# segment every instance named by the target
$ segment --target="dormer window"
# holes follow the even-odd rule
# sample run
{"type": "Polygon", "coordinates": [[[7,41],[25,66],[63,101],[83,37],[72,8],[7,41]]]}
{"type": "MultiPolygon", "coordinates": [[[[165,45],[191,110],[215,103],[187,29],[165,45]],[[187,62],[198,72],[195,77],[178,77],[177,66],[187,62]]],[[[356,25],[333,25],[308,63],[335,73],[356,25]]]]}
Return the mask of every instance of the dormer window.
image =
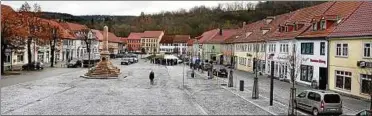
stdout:
{"type": "Polygon", "coordinates": [[[285,32],[288,32],[288,26],[285,26],[285,32]]]}
{"type": "Polygon", "coordinates": [[[315,31],[317,30],[317,23],[313,23],[312,27],[314,32],[315,31]]]}
{"type": "Polygon", "coordinates": [[[253,32],[247,32],[246,34],[246,38],[247,37],[253,32]]]}
{"type": "Polygon", "coordinates": [[[326,28],[326,21],[325,20],[321,20],[320,23],[321,30],[325,30],[326,28]]]}

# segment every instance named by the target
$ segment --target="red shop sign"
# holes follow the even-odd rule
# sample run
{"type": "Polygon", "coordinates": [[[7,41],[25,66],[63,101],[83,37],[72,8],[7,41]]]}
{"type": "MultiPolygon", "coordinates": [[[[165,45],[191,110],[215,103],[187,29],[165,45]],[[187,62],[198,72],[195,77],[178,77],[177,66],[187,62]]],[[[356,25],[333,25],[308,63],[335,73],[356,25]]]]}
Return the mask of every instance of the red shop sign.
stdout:
{"type": "Polygon", "coordinates": [[[314,59],[310,59],[310,62],[323,63],[324,63],[325,65],[326,61],[319,59],[318,60],[314,59]]]}

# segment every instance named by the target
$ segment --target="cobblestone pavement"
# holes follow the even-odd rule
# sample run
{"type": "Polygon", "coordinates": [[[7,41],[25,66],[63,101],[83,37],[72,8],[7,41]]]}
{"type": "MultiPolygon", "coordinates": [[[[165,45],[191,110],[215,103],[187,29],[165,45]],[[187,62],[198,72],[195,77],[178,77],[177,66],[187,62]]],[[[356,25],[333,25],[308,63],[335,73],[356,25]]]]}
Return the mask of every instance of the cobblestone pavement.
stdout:
{"type": "MultiPolygon", "coordinates": [[[[33,80],[27,80],[16,83],[10,84],[1,88],[1,115],[62,115],[60,114],[74,115],[148,115],[152,114],[157,115],[248,115],[283,115],[287,114],[289,90],[290,84],[275,80],[274,102],[274,106],[269,106],[269,78],[262,76],[259,77],[260,99],[255,100],[251,99],[251,90],[253,82],[253,75],[242,71],[234,71],[236,85],[239,80],[245,80],[245,91],[238,91],[237,86],[231,87],[226,87],[227,79],[221,78],[207,79],[205,74],[197,73],[195,78],[190,78],[190,71],[189,67],[181,65],[171,66],[164,66],[152,64],[141,59],[139,63],[128,65],[119,65],[120,60],[113,60],[112,62],[121,69],[122,74],[116,79],[90,79],[80,78],[87,70],[83,68],[71,69],[61,69],[32,74],[41,77],[33,80]],[[150,85],[148,74],[152,69],[155,73],[155,85],[150,85]]],[[[360,109],[368,108],[366,102],[345,97],[343,97],[345,107],[343,111],[347,114],[354,114],[360,109]]],[[[27,78],[27,74],[17,77],[11,78],[27,78]]],[[[305,87],[298,86],[299,90],[307,89],[305,87]]],[[[299,111],[299,115],[308,114],[299,111]]]]}
{"type": "MultiPolygon", "coordinates": [[[[288,108],[289,99],[290,91],[291,84],[290,83],[277,80],[274,80],[274,101],[283,106],[288,108]]],[[[344,115],[354,115],[360,111],[365,109],[369,109],[369,103],[368,101],[360,100],[345,96],[341,96],[343,101],[343,109],[344,115]]],[[[250,93],[253,88],[254,76],[256,76],[252,73],[247,72],[238,70],[234,70],[234,85],[237,85],[239,80],[244,80],[245,85],[245,90],[250,92],[246,95],[248,99],[249,98],[251,97],[251,93],[250,93]]],[[[264,99],[268,99],[270,95],[270,78],[269,78],[265,75],[261,76],[258,76],[259,84],[259,89],[260,97],[264,99]]],[[[297,89],[297,93],[304,90],[311,89],[310,87],[299,85],[295,85],[297,89]]],[[[305,113],[307,114],[310,112],[306,112],[301,110],[300,109],[301,113],[305,113]]],[[[238,90],[238,86],[233,86],[236,88],[233,90],[238,90]]],[[[220,78],[221,80],[225,80],[226,83],[228,79],[224,79],[220,78]]],[[[214,66],[217,67],[222,67],[220,66],[214,66]]],[[[268,101],[266,101],[267,103],[268,105],[268,101]]]]}
{"type": "MultiPolygon", "coordinates": [[[[127,115],[137,115],[141,114],[146,115],[152,114],[157,115],[179,114],[194,115],[204,114],[197,108],[196,108],[186,92],[180,89],[178,84],[173,83],[171,80],[165,67],[151,64],[138,63],[127,66],[119,66],[122,72],[122,73],[118,79],[111,79],[105,80],[80,78],[79,75],[85,74],[86,70],[77,71],[75,72],[46,78],[17,84],[11,86],[3,87],[1,93],[1,114],[6,115],[58,115],[62,114],[67,115],[112,115],[116,114],[127,115]],[[155,80],[155,85],[150,85],[149,83],[148,74],[151,69],[154,70],[157,77],[155,80]]],[[[114,64],[119,64],[119,61],[113,61],[114,64]]]]}

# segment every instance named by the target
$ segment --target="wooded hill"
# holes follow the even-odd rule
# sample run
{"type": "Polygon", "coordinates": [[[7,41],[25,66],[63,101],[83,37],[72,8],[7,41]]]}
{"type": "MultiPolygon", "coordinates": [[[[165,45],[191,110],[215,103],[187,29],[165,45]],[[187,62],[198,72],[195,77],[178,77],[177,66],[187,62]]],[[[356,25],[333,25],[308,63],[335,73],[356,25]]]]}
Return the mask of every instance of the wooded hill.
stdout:
{"type": "Polygon", "coordinates": [[[70,22],[74,22],[87,25],[90,28],[102,30],[104,25],[108,25],[110,31],[121,37],[125,37],[129,35],[130,32],[142,32],[146,30],[165,30],[165,34],[188,34],[194,37],[199,35],[208,30],[221,27],[224,28],[237,28],[241,26],[243,22],[250,23],[264,18],[268,16],[273,16],[293,11],[305,7],[316,5],[326,1],[268,1],[266,2],[260,2],[256,4],[239,2],[219,4],[218,6],[209,8],[202,6],[196,6],[187,11],[184,9],[173,11],[162,12],[154,14],[145,14],[142,12],[140,16],[115,16],[101,15],[79,16],[75,16],[64,13],[58,13],[44,12],[44,18],[62,19],[70,22]]]}

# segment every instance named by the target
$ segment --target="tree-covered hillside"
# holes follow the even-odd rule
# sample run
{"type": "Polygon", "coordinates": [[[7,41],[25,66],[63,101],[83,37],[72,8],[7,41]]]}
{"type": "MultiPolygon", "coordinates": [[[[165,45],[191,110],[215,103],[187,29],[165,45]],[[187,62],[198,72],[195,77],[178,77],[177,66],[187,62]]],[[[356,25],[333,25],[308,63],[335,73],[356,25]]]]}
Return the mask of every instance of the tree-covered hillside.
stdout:
{"type": "Polygon", "coordinates": [[[43,17],[61,19],[72,22],[84,24],[91,28],[101,30],[104,25],[108,25],[110,31],[115,33],[118,36],[124,37],[128,36],[130,32],[141,32],[147,30],[165,30],[166,34],[189,34],[193,37],[197,36],[208,30],[219,27],[226,28],[237,28],[241,26],[243,21],[249,23],[265,18],[267,16],[274,16],[296,10],[302,8],[322,3],[325,1],[268,1],[266,2],[260,2],[256,4],[239,2],[220,4],[218,6],[210,8],[203,6],[196,6],[188,10],[182,9],[175,11],[170,11],[153,14],[147,14],[143,13],[139,16],[109,16],[101,15],[79,16],[75,16],[64,13],[55,13],[45,12],[43,17]]]}

